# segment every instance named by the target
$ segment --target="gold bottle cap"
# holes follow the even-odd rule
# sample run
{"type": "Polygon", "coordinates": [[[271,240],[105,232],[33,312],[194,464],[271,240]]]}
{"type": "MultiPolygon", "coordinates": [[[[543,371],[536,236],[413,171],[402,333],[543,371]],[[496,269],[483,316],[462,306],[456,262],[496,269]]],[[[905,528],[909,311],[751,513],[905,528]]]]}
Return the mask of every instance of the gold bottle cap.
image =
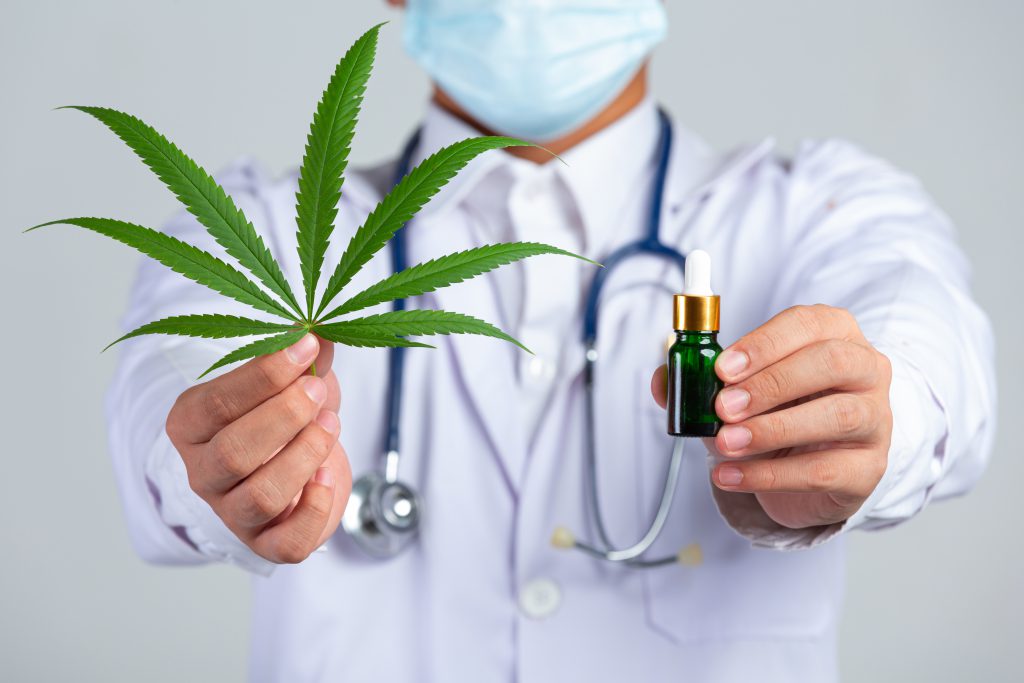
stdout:
{"type": "Polygon", "coordinates": [[[678,331],[706,331],[715,332],[719,331],[720,319],[720,297],[716,295],[691,295],[679,294],[674,296],[673,328],[678,331]]]}
{"type": "Polygon", "coordinates": [[[714,294],[711,285],[711,261],[709,253],[702,250],[692,250],[685,259],[683,294],[675,295],[673,325],[675,330],[695,332],[715,332],[719,331],[720,301],[719,296],[714,294]]]}

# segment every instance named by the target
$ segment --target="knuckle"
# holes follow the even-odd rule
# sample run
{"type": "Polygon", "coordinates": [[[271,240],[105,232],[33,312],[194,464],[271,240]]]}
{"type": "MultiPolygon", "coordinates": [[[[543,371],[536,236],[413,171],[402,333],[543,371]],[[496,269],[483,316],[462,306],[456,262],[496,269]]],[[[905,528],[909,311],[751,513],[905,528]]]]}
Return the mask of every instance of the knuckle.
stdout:
{"type": "Polygon", "coordinates": [[[841,310],[841,320],[848,332],[857,335],[861,335],[863,334],[860,327],[859,322],[854,314],[847,309],[843,308],[841,310]]]}
{"type": "Polygon", "coordinates": [[[252,481],[245,484],[242,488],[243,502],[242,506],[243,514],[249,522],[262,523],[276,516],[283,508],[281,501],[282,497],[279,489],[272,483],[268,481],[252,481]]]}
{"type": "Polygon", "coordinates": [[[818,336],[821,330],[821,320],[823,316],[823,308],[827,308],[820,304],[812,305],[798,305],[789,309],[791,317],[794,322],[804,333],[806,337],[814,337],[818,336]]]}
{"type": "Polygon", "coordinates": [[[770,368],[757,374],[751,383],[751,395],[756,396],[770,403],[775,404],[781,403],[789,397],[791,392],[791,380],[789,376],[774,369],[770,368]]]}
{"type": "Polygon", "coordinates": [[[174,444],[185,440],[186,430],[188,421],[186,416],[190,406],[196,403],[198,387],[190,387],[181,393],[177,398],[168,413],[165,423],[165,432],[174,444]]]}
{"type": "Polygon", "coordinates": [[[281,377],[281,373],[277,371],[278,364],[275,363],[273,356],[264,356],[256,359],[251,365],[250,370],[251,381],[261,392],[265,392],[282,388],[283,380],[281,377]]]}
{"type": "Polygon", "coordinates": [[[311,544],[299,536],[290,534],[283,537],[278,546],[276,554],[279,562],[286,564],[296,564],[300,563],[307,558],[312,551],[311,544]]]}
{"type": "Polygon", "coordinates": [[[891,405],[890,405],[887,399],[881,406],[876,407],[877,419],[877,424],[882,428],[885,441],[887,448],[891,439],[894,419],[891,405]]]}
{"type": "Polygon", "coordinates": [[[863,385],[865,389],[875,386],[880,382],[884,373],[882,364],[877,361],[878,353],[872,349],[861,346],[855,344],[857,360],[856,376],[859,384],[863,385]]]}
{"type": "Polygon", "coordinates": [[[840,482],[840,474],[839,467],[833,462],[825,458],[818,458],[810,463],[807,472],[807,486],[809,490],[818,492],[835,490],[840,482]]]}
{"type": "Polygon", "coordinates": [[[849,377],[858,365],[855,351],[850,343],[837,339],[830,339],[823,343],[822,351],[824,364],[827,372],[833,377],[849,377]]]}
{"type": "Polygon", "coordinates": [[[205,500],[206,496],[208,493],[208,488],[203,477],[197,472],[195,467],[190,467],[186,465],[186,471],[187,479],[190,489],[200,497],[205,500]]]}
{"type": "Polygon", "coordinates": [[[332,371],[324,378],[328,386],[328,395],[334,399],[329,402],[337,411],[340,407],[342,398],[340,383],[335,373],[332,371]]]}
{"type": "Polygon", "coordinates": [[[758,488],[770,491],[774,490],[778,487],[780,479],[780,474],[778,464],[772,460],[765,460],[759,470],[759,475],[757,484],[758,488]]]}
{"type": "Polygon", "coordinates": [[[891,385],[893,370],[892,363],[889,357],[884,354],[879,352],[874,352],[877,358],[878,374],[883,385],[887,388],[891,385]]]}
{"type": "Polygon", "coordinates": [[[885,416],[886,410],[874,401],[869,399],[859,398],[857,402],[861,411],[861,427],[874,433],[885,420],[885,416]]]}
{"type": "Polygon", "coordinates": [[[862,399],[849,395],[836,395],[832,403],[832,415],[834,431],[840,436],[847,437],[860,433],[864,427],[871,419],[869,406],[862,399]]]}
{"type": "Polygon", "coordinates": [[[314,514],[317,519],[322,519],[327,517],[332,509],[333,499],[331,495],[324,493],[324,494],[312,496],[307,502],[309,510],[314,514]]]}
{"type": "Polygon", "coordinates": [[[199,408],[207,418],[221,424],[226,424],[232,422],[238,413],[238,405],[236,400],[228,393],[218,389],[208,388],[201,393],[201,397],[198,402],[199,408]]]}
{"type": "Polygon", "coordinates": [[[169,439],[175,446],[182,441],[183,433],[183,425],[178,413],[176,412],[177,404],[169,412],[165,421],[164,430],[169,439]]]}
{"type": "Polygon", "coordinates": [[[312,403],[299,387],[295,387],[295,391],[290,391],[282,396],[281,407],[282,417],[287,420],[289,424],[297,427],[308,423],[312,418],[312,403]]]}
{"type": "Polygon", "coordinates": [[[207,389],[207,384],[198,384],[187,388],[178,396],[171,411],[180,411],[184,409],[188,406],[195,403],[207,389]]]}
{"type": "Polygon", "coordinates": [[[767,328],[755,331],[746,341],[743,345],[754,364],[777,358],[781,355],[785,345],[785,340],[782,334],[771,328],[767,328]]]}
{"type": "Polygon", "coordinates": [[[872,478],[872,485],[871,489],[872,491],[885,474],[888,467],[888,456],[886,451],[879,451],[875,457],[870,458],[868,467],[870,475],[872,478]]]}
{"type": "Polygon", "coordinates": [[[229,475],[235,477],[243,477],[249,473],[246,463],[244,448],[232,431],[228,430],[222,430],[209,442],[210,454],[219,468],[229,475]]]}
{"type": "Polygon", "coordinates": [[[827,315],[833,319],[842,329],[852,329],[858,327],[855,317],[847,308],[822,305],[827,311],[827,315]]]}
{"type": "Polygon", "coordinates": [[[296,450],[299,457],[305,462],[320,464],[329,455],[332,445],[329,435],[321,429],[311,430],[305,430],[293,441],[293,446],[296,450]]]}
{"type": "Polygon", "coordinates": [[[792,428],[788,419],[782,416],[782,413],[771,413],[766,415],[763,424],[763,437],[767,441],[767,445],[774,446],[783,446],[788,444],[792,428]]]}

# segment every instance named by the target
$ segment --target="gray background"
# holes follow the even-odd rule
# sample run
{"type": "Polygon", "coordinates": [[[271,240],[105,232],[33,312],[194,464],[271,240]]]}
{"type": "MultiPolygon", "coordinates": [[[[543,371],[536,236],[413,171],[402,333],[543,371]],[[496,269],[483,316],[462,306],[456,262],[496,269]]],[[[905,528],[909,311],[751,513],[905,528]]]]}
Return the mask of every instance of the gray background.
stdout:
{"type": "MultiPolygon", "coordinates": [[[[67,215],[109,215],[158,225],[177,209],[171,196],[108,132],[82,114],[49,111],[61,103],[105,104],[137,113],[165,132],[206,166],[217,169],[241,154],[252,154],[276,173],[299,161],[309,116],[337,58],[357,35],[381,18],[399,18],[379,0],[264,2],[255,1],[1,0],[0,16],[0,291],[4,292],[2,416],[6,450],[0,484],[0,680],[241,680],[244,674],[249,589],[243,573],[226,567],[180,570],[144,566],[129,547],[106,452],[101,402],[115,356],[96,353],[115,334],[137,258],[125,247],[71,228],[24,236],[20,228],[67,215]]],[[[990,471],[970,497],[935,506],[897,530],[851,538],[848,604],[842,628],[841,666],[848,681],[1024,680],[1024,665],[1013,641],[1024,632],[1021,533],[1013,502],[1024,471],[1011,435],[1024,406],[1021,396],[1021,250],[1024,140],[1023,4],[1014,0],[798,1],[679,0],[671,3],[672,33],[655,58],[655,92],[681,119],[720,148],[774,134],[789,148],[804,135],[848,137],[919,175],[959,225],[962,241],[976,268],[975,294],[993,317],[1000,345],[1001,429],[990,471]]],[[[400,50],[398,23],[387,28],[353,154],[364,163],[393,155],[421,112],[427,82],[400,50]]]]}

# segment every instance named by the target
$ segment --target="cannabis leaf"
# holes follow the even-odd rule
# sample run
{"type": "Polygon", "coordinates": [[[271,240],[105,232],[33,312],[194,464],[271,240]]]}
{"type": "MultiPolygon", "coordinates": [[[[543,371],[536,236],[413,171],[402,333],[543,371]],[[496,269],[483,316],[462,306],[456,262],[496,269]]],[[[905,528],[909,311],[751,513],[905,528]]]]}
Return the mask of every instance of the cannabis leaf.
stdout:
{"type": "Polygon", "coordinates": [[[398,310],[336,323],[320,325],[319,329],[330,335],[352,334],[384,338],[390,336],[445,334],[464,333],[488,336],[511,342],[528,352],[531,352],[518,341],[490,324],[468,315],[436,310],[398,310]]]}
{"type": "Polygon", "coordinates": [[[145,227],[113,219],[97,218],[70,218],[39,225],[28,230],[32,230],[60,223],[78,226],[105,235],[128,245],[175,271],[228,297],[261,310],[290,319],[295,319],[292,314],[239,271],[208,253],[175,238],[145,227]]]}
{"type": "Polygon", "coordinates": [[[143,325],[110,343],[107,348],[127,339],[148,334],[178,334],[187,333],[188,336],[210,338],[244,337],[291,331],[296,330],[293,325],[269,322],[236,316],[216,314],[203,314],[201,315],[186,315],[169,317],[143,325]]]}
{"type": "Polygon", "coordinates": [[[404,177],[378,205],[352,237],[331,278],[317,311],[317,317],[371,257],[384,246],[396,231],[405,225],[426,202],[475,157],[486,151],[514,146],[529,146],[526,142],[506,137],[482,137],[458,142],[431,155],[404,177]]]}
{"type": "Polygon", "coordinates": [[[176,196],[226,251],[294,309],[296,313],[301,313],[293,293],[279,266],[252,225],[227,194],[212,178],[209,174],[162,135],[136,117],[111,109],[99,107],[71,106],[66,108],[82,111],[100,120],[128,145],[176,196]]]}
{"type": "MultiPolygon", "coordinates": [[[[298,329],[271,337],[257,340],[233,351],[220,359],[212,365],[199,376],[200,379],[214,370],[238,361],[247,360],[256,356],[274,353],[290,346],[295,343],[307,333],[305,329],[298,329]]],[[[182,329],[172,334],[188,335],[187,330],[182,329]]]]}
{"type": "Polygon", "coordinates": [[[307,315],[312,317],[316,287],[334,223],[357,117],[373,64],[379,29],[379,24],[358,39],[338,65],[314,115],[298,180],[297,206],[297,243],[306,295],[307,315]]]}
{"type": "Polygon", "coordinates": [[[552,246],[539,243],[518,242],[485,246],[451,254],[406,269],[384,279],[353,296],[344,303],[320,317],[321,321],[332,319],[343,314],[363,309],[380,303],[424,294],[465,280],[511,262],[533,255],[544,254],[575,255],[552,246]]]}
{"type": "Polygon", "coordinates": [[[274,322],[232,315],[209,314],[172,316],[140,326],[107,345],[144,335],[165,334],[204,338],[260,337],[219,359],[199,377],[227,365],[284,349],[310,332],[338,344],[362,347],[433,347],[406,337],[445,334],[475,334],[507,341],[529,351],[520,342],[489,323],[461,313],[433,310],[398,310],[328,323],[345,314],[431,292],[531,256],[549,254],[588,259],[548,245],[526,242],[488,245],[444,256],[405,269],[370,286],[324,313],[354,277],[433,196],[473,159],[488,151],[530,144],[515,138],[492,136],[463,140],[433,153],[409,172],[378,204],[352,236],[318,300],[317,293],[335,221],[357,119],[373,65],[380,24],[362,35],[339,61],[315,111],[299,172],[296,196],[296,239],[305,303],[301,306],[282,270],[254,226],[211,175],[155,129],[134,116],[104,107],[73,106],[106,125],[135,152],[245,272],[190,244],[141,225],[107,218],[77,217],[42,223],[29,231],[60,223],[80,227],[122,242],[188,278],[224,296],[283,320],[274,322]]]}

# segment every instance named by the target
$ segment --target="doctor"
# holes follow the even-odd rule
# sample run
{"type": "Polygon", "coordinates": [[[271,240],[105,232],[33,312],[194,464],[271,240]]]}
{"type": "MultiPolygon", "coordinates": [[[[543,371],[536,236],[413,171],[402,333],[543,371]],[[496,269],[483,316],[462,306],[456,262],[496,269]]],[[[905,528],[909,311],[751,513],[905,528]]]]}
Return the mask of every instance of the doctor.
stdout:
{"type": "MultiPolygon", "coordinates": [[[[233,563],[254,574],[251,679],[259,681],[828,681],[837,679],[836,647],[847,533],[893,526],[920,512],[930,500],[965,493],[981,474],[991,445],[995,408],[991,334],[986,318],[969,296],[968,268],[948,221],[912,177],[842,141],[805,142],[784,162],[769,141],[721,154],[676,122],[661,211],[660,239],[685,254],[700,247],[715,256],[714,287],[722,298],[719,414],[727,424],[713,441],[688,440],[676,501],[653,553],[682,556],[682,562],[644,571],[554,549],[548,539],[559,524],[589,534],[583,478],[586,437],[582,388],[581,305],[594,269],[566,259],[536,258],[421,298],[410,305],[456,310],[496,321],[535,350],[536,357],[480,337],[440,337],[438,350],[415,349],[407,355],[400,427],[404,454],[400,475],[423,496],[420,539],[391,561],[370,560],[338,527],[353,477],[380,467],[388,357],[383,351],[333,347],[312,337],[195,386],[190,380],[229,347],[148,336],[126,343],[108,403],[111,445],[133,541],[146,560],[170,564],[233,563]],[[320,377],[305,372],[315,358],[320,377]]],[[[659,0],[391,0],[406,7],[403,42],[436,83],[412,161],[461,138],[492,131],[540,140],[567,163],[526,148],[481,156],[438,195],[406,230],[410,263],[495,240],[542,240],[600,261],[645,230],[659,145],[658,107],[647,90],[647,58],[666,30],[659,0]]],[[[680,275],[664,261],[639,259],[613,276],[602,297],[596,389],[597,480],[610,539],[621,546],[637,539],[655,510],[671,443],[665,432],[662,361],[680,275]]],[[[295,175],[273,180],[246,161],[219,178],[298,280],[298,258],[279,245],[294,233],[295,175]]],[[[148,261],[142,265],[125,326],[200,308],[226,312],[205,290],[148,261]]],[[[349,173],[328,261],[388,188],[394,166],[349,173]]],[[[167,228],[176,236],[215,250],[206,230],[184,214],[167,228]]],[[[391,272],[385,255],[366,267],[356,289],[391,272]]]]}

